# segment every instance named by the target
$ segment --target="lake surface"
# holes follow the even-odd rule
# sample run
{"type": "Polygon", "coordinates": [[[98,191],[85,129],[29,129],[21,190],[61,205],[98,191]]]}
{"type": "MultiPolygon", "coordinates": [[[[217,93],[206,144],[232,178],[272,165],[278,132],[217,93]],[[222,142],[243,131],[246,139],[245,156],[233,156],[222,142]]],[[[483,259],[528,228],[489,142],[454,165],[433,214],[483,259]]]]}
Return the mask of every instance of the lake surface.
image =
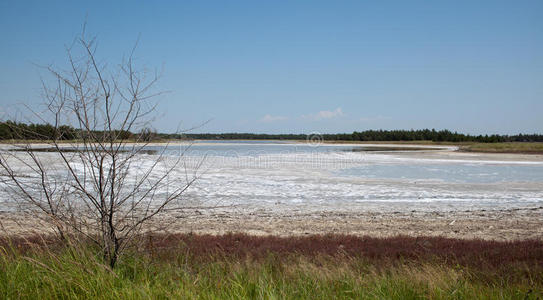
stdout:
{"type": "MultiPolygon", "coordinates": [[[[173,158],[183,155],[183,165],[173,176],[179,176],[180,181],[188,174],[197,174],[199,179],[187,192],[185,198],[205,206],[231,206],[242,205],[257,208],[289,211],[290,209],[305,210],[347,209],[356,206],[378,211],[391,210],[454,210],[522,208],[543,206],[543,159],[539,156],[496,155],[454,152],[455,147],[437,147],[384,145],[326,144],[309,144],[275,141],[199,141],[191,144],[171,144],[166,149],[167,156],[173,158]]],[[[164,149],[163,145],[147,146],[148,153],[141,156],[144,165],[147,159],[150,163],[157,153],[164,149]]],[[[48,152],[41,155],[53,155],[48,152]]]]}
{"type": "MultiPolygon", "coordinates": [[[[275,169],[289,166],[294,167],[320,169],[324,171],[331,171],[329,175],[371,179],[403,179],[435,182],[474,183],[523,182],[543,182],[543,161],[537,160],[505,160],[501,161],[493,158],[475,160],[467,158],[429,158],[416,154],[447,152],[457,149],[453,147],[445,147],[406,145],[373,145],[325,144],[311,145],[285,142],[265,141],[199,141],[189,145],[173,145],[168,147],[168,154],[180,153],[189,157],[204,157],[214,162],[221,161],[227,164],[238,161],[240,165],[246,164],[254,168],[269,169],[275,169]],[[250,162],[262,162],[260,165],[250,162]]],[[[159,152],[162,147],[152,146],[147,149],[159,152]]],[[[215,167],[224,167],[219,164],[215,167]]]]}
{"type": "Polygon", "coordinates": [[[381,209],[390,204],[399,204],[406,209],[480,209],[499,209],[543,205],[543,162],[540,157],[516,159],[510,155],[504,160],[501,155],[478,154],[454,152],[455,147],[445,147],[440,150],[430,147],[421,151],[419,146],[413,146],[413,151],[397,150],[398,145],[368,145],[336,144],[310,145],[284,142],[252,141],[243,142],[225,141],[201,141],[181,150],[189,162],[204,161],[201,167],[202,175],[189,193],[194,197],[206,200],[210,203],[264,205],[280,204],[312,207],[341,206],[357,203],[367,203],[368,207],[377,205],[381,209]]]}

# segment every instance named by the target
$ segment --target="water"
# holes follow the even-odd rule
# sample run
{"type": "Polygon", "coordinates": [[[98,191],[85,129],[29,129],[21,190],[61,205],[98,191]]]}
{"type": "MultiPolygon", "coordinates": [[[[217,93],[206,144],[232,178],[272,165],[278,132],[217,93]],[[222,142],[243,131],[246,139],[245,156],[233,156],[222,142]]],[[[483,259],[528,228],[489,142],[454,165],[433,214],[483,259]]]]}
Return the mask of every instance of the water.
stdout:
{"type": "Polygon", "coordinates": [[[510,165],[506,164],[498,165],[483,163],[476,164],[470,163],[442,163],[440,164],[419,162],[421,163],[397,164],[369,164],[364,166],[348,168],[337,173],[338,175],[365,178],[396,179],[401,179],[423,181],[435,181],[461,183],[486,183],[529,182],[543,182],[543,171],[542,166],[534,165],[510,165]]]}
{"type": "MultiPolygon", "coordinates": [[[[167,153],[171,154],[182,153],[189,156],[212,156],[243,157],[250,156],[252,157],[265,155],[280,154],[323,153],[352,151],[361,148],[360,146],[344,145],[328,145],[314,144],[316,145],[298,143],[275,141],[198,141],[188,144],[173,144],[168,146],[167,153]]],[[[164,146],[149,146],[145,149],[158,152],[162,150],[164,146]]]]}
{"type": "Polygon", "coordinates": [[[356,145],[308,145],[278,142],[213,142],[205,141],[193,145],[185,153],[188,160],[205,158],[202,167],[203,175],[189,193],[193,196],[213,203],[230,204],[246,204],[260,206],[286,205],[310,208],[332,206],[345,208],[351,205],[365,203],[369,206],[381,203],[379,209],[400,204],[407,209],[478,209],[501,209],[513,207],[543,206],[543,160],[501,160],[498,156],[469,154],[450,156],[451,147],[440,150],[394,151],[365,151],[356,145]]]}
{"type": "MultiPolygon", "coordinates": [[[[429,148],[395,151],[394,147],[383,149],[383,145],[313,145],[276,141],[201,141],[190,145],[184,144],[169,145],[165,152],[168,158],[174,159],[183,153],[183,163],[171,176],[178,176],[180,183],[189,174],[196,174],[199,180],[186,192],[185,199],[207,206],[240,205],[273,210],[348,209],[353,206],[372,208],[379,210],[446,210],[501,209],[543,206],[543,162],[540,158],[504,159],[495,155],[453,153],[451,146],[438,150],[429,148]]],[[[143,153],[141,166],[151,162],[164,147],[160,145],[146,147],[148,155],[143,153]]]]}
{"type": "MultiPolygon", "coordinates": [[[[290,162],[292,167],[320,169],[323,171],[330,170],[332,175],[360,178],[383,179],[400,179],[424,181],[435,181],[461,183],[534,182],[543,182],[543,161],[498,161],[494,159],[480,160],[465,159],[429,158],[413,156],[402,156],[405,152],[418,153],[438,152],[435,147],[401,146],[399,152],[396,145],[341,145],[327,144],[312,145],[275,141],[201,141],[188,145],[174,145],[168,146],[167,153],[171,155],[181,153],[189,157],[204,157],[213,161],[222,160],[225,165],[232,162],[231,158],[235,158],[241,166],[244,161],[258,161],[267,163],[256,167],[272,169],[279,168],[290,162]]],[[[163,148],[159,146],[152,146],[147,148],[158,152],[163,148]]],[[[445,146],[441,151],[452,149],[445,146]]]]}

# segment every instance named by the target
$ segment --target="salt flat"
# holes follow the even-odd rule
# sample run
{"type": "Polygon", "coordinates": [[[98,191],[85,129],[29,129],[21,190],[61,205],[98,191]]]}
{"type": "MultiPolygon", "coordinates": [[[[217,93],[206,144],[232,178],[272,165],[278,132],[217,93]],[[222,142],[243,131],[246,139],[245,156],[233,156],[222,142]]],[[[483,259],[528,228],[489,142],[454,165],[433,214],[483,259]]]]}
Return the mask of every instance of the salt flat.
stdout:
{"type": "MultiPolygon", "coordinates": [[[[390,235],[399,234],[422,235],[442,235],[458,237],[475,237],[499,239],[541,238],[543,225],[543,155],[486,154],[457,152],[455,147],[446,147],[407,145],[417,150],[394,151],[397,145],[376,145],[330,144],[318,145],[283,142],[225,141],[216,142],[206,141],[189,144],[168,144],[163,167],[183,153],[183,164],[172,176],[177,176],[180,183],[190,174],[199,177],[194,185],[190,187],[182,201],[155,224],[157,228],[166,223],[173,224],[170,230],[216,233],[239,231],[262,234],[348,233],[362,235],[390,235]],[[377,152],[370,147],[379,147],[377,152]]],[[[6,199],[1,206],[5,219],[17,220],[15,205],[6,199]]],[[[144,154],[139,157],[139,166],[144,167],[152,162],[157,154],[144,154]]],[[[55,164],[55,153],[38,153],[44,158],[55,164]]],[[[150,150],[160,151],[165,144],[148,146],[150,150]]]]}

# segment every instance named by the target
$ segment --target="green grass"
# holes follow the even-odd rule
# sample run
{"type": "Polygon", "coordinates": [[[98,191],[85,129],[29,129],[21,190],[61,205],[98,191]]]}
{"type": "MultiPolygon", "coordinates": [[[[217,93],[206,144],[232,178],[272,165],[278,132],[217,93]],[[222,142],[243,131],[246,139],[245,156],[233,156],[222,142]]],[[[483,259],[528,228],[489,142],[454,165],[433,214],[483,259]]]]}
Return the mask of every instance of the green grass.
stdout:
{"type": "Polygon", "coordinates": [[[514,142],[510,142],[508,143],[477,143],[468,145],[461,148],[462,150],[469,151],[477,152],[500,153],[514,153],[537,154],[543,154],[543,143],[537,142],[530,143],[514,142]]]}
{"type": "Polygon", "coordinates": [[[224,253],[195,258],[181,248],[164,256],[142,252],[132,252],[125,256],[114,270],[110,270],[92,250],[69,247],[55,250],[43,249],[20,251],[5,246],[0,257],[0,299],[320,299],[534,299],[543,297],[542,268],[522,264],[508,266],[507,274],[493,273],[480,269],[428,260],[412,260],[384,261],[346,255],[318,255],[309,257],[298,253],[279,255],[272,253],[262,258],[230,256],[224,253]]]}

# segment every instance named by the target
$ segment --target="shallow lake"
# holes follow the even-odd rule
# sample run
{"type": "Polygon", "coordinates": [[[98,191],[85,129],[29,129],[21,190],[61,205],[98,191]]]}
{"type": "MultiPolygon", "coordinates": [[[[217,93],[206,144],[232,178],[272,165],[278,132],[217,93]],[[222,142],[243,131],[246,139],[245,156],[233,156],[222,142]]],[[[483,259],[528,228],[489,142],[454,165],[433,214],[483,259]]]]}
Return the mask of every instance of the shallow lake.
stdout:
{"type": "MultiPolygon", "coordinates": [[[[183,180],[187,174],[197,174],[199,178],[186,194],[186,198],[206,206],[241,205],[274,210],[347,209],[354,205],[383,210],[427,210],[505,209],[519,207],[543,207],[543,160],[541,156],[458,153],[454,147],[419,146],[401,145],[310,144],[278,141],[198,141],[193,143],[148,146],[142,160],[151,162],[164,148],[167,157],[175,158],[182,154],[183,160],[174,176],[179,176],[179,180],[183,180]]],[[[49,152],[40,155],[54,155],[49,152]]]]}

